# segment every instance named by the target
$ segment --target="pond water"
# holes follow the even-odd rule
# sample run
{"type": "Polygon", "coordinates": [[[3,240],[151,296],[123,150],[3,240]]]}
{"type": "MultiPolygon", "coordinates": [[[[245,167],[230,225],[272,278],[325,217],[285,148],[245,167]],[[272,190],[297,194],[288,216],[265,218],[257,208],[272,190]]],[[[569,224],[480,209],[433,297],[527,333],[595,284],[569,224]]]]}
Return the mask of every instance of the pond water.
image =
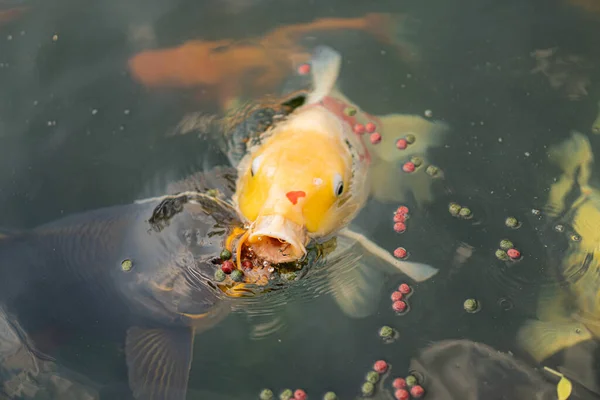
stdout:
{"type": "MultiPolygon", "coordinates": [[[[545,210],[550,188],[562,171],[548,160],[548,149],[567,139],[573,129],[587,136],[594,151],[600,144],[591,127],[599,112],[600,92],[600,8],[595,0],[509,1],[381,1],[167,0],[78,2],[70,0],[0,2],[0,186],[1,226],[9,231],[27,229],[71,214],[163,194],[168,183],[227,161],[214,144],[194,134],[168,135],[188,113],[198,112],[218,116],[231,101],[278,92],[299,61],[301,52],[323,43],[337,49],[344,59],[338,89],[374,116],[395,113],[424,115],[427,110],[450,128],[443,144],[427,152],[427,159],[445,173],[433,183],[433,201],[422,206],[409,194],[402,203],[369,202],[353,224],[388,251],[405,246],[413,260],[439,267],[440,273],[423,283],[413,284],[409,313],[398,317],[391,308],[390,294],[408,278],[398,275],[386,278],[377,303],[377,312],[361,320],[344,316],[330,294],[290,297],[264,320],[236,312],[212,329],[196,336],[188,399],[255,399],[263,389],[303,388],[313,400],[332,390],[342,399],[358,398],[365,375],[380,358],[393,366],[384,388],[392,394],[391,378],[408,375],[412,360],[425,348],[440,340],[465,339],[511,353],[552,386],[558,381],[540,371],[544,364],[556,369],[564,359],[539,365],[517,344],[517,332],[538,308],[539,289],[566,253],[568,234],[557,232],[545,210]],[[150,50],[175,48],[187,42],[208,43],[222,56],[245,41],[262,39],[297,23],[300,27],[267,59],[250,66],[254,53],[209,61],[198,48],[154,56],[133,69],[131,60],[150,50]],[[524,257],[517,262],[499,261],[494,254],[501,238],[513,241],[524,257]],[[412,210],[406,233],[393,232],[392,212],[401,204],[412,210]],[[447,207],[452,201],[472,209],[473,219],[451,217],[447,207]],[[385,344],[377,335],[383,325],[392,326],[400,335],[393,344],[385,344]],[[257,325],[276,317],[278,328],[257,338],[257,325]],[[475,314],[464,312],[463,301],[476,298],[482,308],[475,314]],[[518,230],[507,228],[504,220],[512,215],[522,223],[518,230]],[[396,18],[363,23],[373,13],[396,18]],[[534,72],[547,61],[555,67],[534,72]],[[330,18],[345,20],[338,27],[330,18]]],[[[122,345],[100,335],[74,335],[62,338],[52,351],[61,376],[95,387],[104,399],[130,398],[122,345]]],[[[432,399],[531,399],[531,392],[504,393],[500,390],[489,397],[434,391],[426,395],[432,399]]],[[[598,384],[583,378],[586,389],[576,385],[572,398],[600,398],[598,384]]],[[[513,385],[508,375],[480,376],[481,380],[502,389],[513,385]]],[[[582,368],[600,377],[596,356],[582,368]]],[[[75,395],[50,394],[48,398],[89,398],[75,395]]],[[[423,385],[428,391],[428,371],[416,371],[426,376],[423,385]]],[[[579,371],[568,377],[577,383],[579,371]]]]}

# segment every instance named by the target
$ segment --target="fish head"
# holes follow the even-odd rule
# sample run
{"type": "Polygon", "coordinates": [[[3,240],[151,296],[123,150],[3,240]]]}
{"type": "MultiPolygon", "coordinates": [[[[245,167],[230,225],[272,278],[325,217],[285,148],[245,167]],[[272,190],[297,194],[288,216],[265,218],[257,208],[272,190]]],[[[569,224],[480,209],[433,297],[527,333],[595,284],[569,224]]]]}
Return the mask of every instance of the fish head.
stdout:
{"type": "Polygon", "coordinates": [[[365,185],[366,169],[356,169],[358,159],[350,143],[345,139],[350,128],[335,115],[321,105],[302,110],[278,127],[271,137],[240,165],[242,172],[238,180],[235,200],[241,215],[251,226],[248,240],[257,254],[273,262],[286,262],[299,259],[307,253],[305,247],[311,239],[325,237],[341,229],[354,217],[365,201],[368,184],[365,185]],[[268,247],[274,254],[266,254],[268,247]]]}

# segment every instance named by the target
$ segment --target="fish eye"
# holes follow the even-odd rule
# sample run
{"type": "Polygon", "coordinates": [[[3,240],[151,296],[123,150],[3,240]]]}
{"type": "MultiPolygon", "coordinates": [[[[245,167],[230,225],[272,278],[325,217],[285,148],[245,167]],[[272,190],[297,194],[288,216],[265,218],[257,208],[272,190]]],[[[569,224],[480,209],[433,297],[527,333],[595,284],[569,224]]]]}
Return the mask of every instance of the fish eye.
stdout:
{"type": "Polygon", "coordinates": [[[250,171],[252,176],[256,176],[255,175],[259,167],[262,160],[262,155],[257,157],[256,157],[252,162],[250,171]]]}
{"type": "Polygon", "coordinates": [[[335,174],[333,182],[334,193],[336,197],[338,197],[342,195],[344,190],[344,183],[341,175],[339,174],[335,174]]]}

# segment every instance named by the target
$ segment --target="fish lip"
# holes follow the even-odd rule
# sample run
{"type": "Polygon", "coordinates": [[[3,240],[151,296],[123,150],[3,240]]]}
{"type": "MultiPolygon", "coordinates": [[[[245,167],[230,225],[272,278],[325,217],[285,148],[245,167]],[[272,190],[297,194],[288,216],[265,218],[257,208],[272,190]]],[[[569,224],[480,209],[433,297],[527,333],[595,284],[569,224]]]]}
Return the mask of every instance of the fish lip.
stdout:
{"type": "Polygon", "coordinates": [[[306,255],[307,251],[305,247],[308,241],[308,236],[305,227],[291,221],[280,215],[270,215],[259,217],[252,226],[247,240],[253,251],[258,257],[272,263],[281,263],[297,261],[301,259],[306,255]]]}

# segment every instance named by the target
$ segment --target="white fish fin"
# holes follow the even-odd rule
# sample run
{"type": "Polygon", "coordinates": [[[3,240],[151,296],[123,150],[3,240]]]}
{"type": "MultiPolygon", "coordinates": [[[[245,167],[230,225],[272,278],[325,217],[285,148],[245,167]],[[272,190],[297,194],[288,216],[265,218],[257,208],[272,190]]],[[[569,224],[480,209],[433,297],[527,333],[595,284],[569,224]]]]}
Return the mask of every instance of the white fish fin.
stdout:
{"type": "Polygon", "coordinates": [[[548,322],[536,320],[528,320],[519,331],[517,335],[517,343],[524,349],[538,362],[542,361],[562,350],[592,338],[591,332],[581,323],[572,321],[558,322],[548,322]]]}
{"type": "Polygon", "coordinates": [[[432,147],[441,146],[448,128],[445,123],[437,121],[431,121],[417,115],[390,114],[385,116],[379,117],[375,120],[383,140],[378,144],[374,145],[367,141],[367,148],[372,158],[371,174],[372,178],[371,194],[378,200],[382,202],[404,202],[410,199],[409,195],[413,195],[419,206],[433,201],[432,178],[424,173],[428,165],[427,152],[432,147]],[[421,158],[423,162],[414,173],[408,174],[402,173],[402,165],[414,156],[421,158]],[[397,148],[395,142],[409,134],[414,135],[416,141],[401,152],[397,148]],[[402,178],[398,179],[398,173],[402,174],[402,178]]]}
{"type": "Polygon", "coordinates": [[[335,86],[341,67],[341,55],[330,47],[324,46],[319,46],[314,49],[311,64],[311,70],[313,82],[313,90],[308,96],[305,104],[312,104],[320,102],[326,96],[330,93],[335,86]]]}
{"type": "Polygon", "coordinates": [[[372,268],[380,267],[384,272],[395,273],[402,272],[415,282],[422,282],[434,276],[439,270],[426,264],[399,260],[387,251],[379,246],[363,235],[347,228],[341,230],[338,236],[338,241],[340,236],[344,237],[354,242],[350,249],[369,256],[372,261],[377,262],[372,268]]]}
{"type": "Polygon", "coordinates": [[[329,273],[329,283],[334,299],[342,311],[351,318],[363,318],[371,315],[377,311],[378,303],[385,277],[380,269],[370,263],[372,258],[357,245],[355,240],[339,235],[336,240],[336,248],[327,257],[327,264],[336,270],[329,273]]]}

